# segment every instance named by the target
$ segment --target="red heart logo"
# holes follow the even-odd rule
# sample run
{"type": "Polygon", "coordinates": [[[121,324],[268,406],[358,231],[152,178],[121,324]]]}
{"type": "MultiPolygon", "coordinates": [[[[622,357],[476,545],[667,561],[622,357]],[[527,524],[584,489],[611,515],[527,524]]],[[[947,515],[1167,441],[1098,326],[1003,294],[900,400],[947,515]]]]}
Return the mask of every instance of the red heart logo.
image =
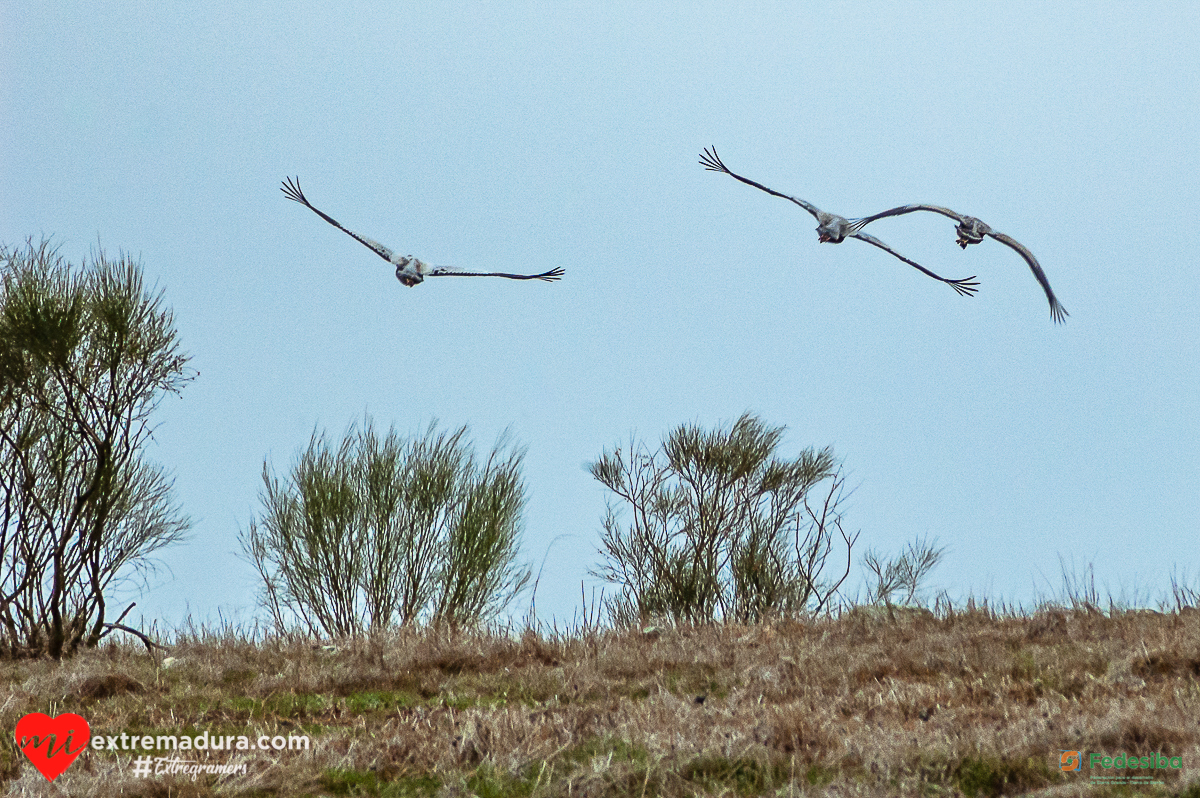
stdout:
{"type": "Polygon", "coordinates": [[[90,728],[88,722],[78,714],[64,713],[54,718],[42,713],[31,713],[24,716],[16,725],[15,735],[18,746],[35,766],[48,780],[53,781],[70,765],[87,746],[90,738],[90,728]],[[73,747],[78,739],[78,747],[73,747]]]}

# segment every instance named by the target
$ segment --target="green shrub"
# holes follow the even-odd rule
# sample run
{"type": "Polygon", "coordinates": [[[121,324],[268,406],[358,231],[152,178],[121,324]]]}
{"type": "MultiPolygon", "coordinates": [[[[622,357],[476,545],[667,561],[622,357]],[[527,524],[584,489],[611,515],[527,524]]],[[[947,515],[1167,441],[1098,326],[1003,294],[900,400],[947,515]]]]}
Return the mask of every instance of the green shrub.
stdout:
{"type": "Polygon", "coordinates": [[[694,425],[683,425],[670,432],[655,453],[633,439],[627,450],[606,451],[589,469],[631,512],[626,526],[611,501],[604,520],[601,551],[606,560],[595,574],[620,587],[620,595],[610,606],[615,623],[627,624],[661,618],[680,623],[700,623],[718,620],[753,622],[780,615],[819,612],[849,573],[849,551],[857,536],[842,532],[839,504],[843,483],[830,449],[808,449],[792,460],[775,456],[784,427],[770,427],[747,413],[730,427],[707,432],[694,425]],[[846,573],[833,582],[825,581],[821,575],[833,546],[835,529],[847,549],[846,573]],[[810,488],[827,479],[830,487],[823,501],[811,506],[807,499],[810,488]]]}
{"type": "Polygon", "coordinates": [[[295,619],[312,634],[355,635],[367,630],[427,621],[458,626],[479,623],[497,614],[528,582],[529,571],[515,565],[525,493],[520,471],[524,451],[507,447],[503,438],[480,465],[465,439],[465,426],[449,434],[431,425],[422,437],[404,440],[393,429],[381,438],[368,418],[360,431],[352,426],[336,447],[316,432],[284,481],[275,477],[264,463],[263,515],[242,538],[242,547],[263,578],[263,600],[278,628],[295,619]]]}
{"type": "Polygon", "coordinates": [[[37,247],[30,241],[24,250],[0,246],[0,549],[0,642],[10,655],[48,654],[56,659],[97,643],[114,628],[141,633],[110,621],[105,595],[116,580],[149,566],[149,554],[182,538],[190,523],[171,499],[171,481],[163,470],[143,457],[152,432],[151,414],[164,394],[178,392],[189,378],[171,312],[144,284],[141,266],[124,254],[113,261],[101,251],[77,268],[66,262],[44,241],[37,247]]]}

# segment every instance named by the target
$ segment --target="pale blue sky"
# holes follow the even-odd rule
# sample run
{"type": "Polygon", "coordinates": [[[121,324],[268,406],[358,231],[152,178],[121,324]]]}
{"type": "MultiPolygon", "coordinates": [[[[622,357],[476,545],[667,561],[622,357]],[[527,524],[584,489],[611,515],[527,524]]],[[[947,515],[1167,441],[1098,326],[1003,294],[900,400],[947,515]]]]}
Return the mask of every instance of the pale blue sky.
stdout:
{"type": "Polygon", "coordinates": [[[153,456],[175,471],[177,499],[196,521],[190,542],[164,554],[170,568],[138,602],[145,620],[253,616],[256,582],[236,543],[256,511],[264,457],[282,471],[317,425],[337,434],[366,411],[405,432],[469,422],[482,450],[507,426],[528,449],[525,556],[537,566],[554,537],[538,597],[541,614],[570,619],[595,554],[605,495],[583,465],[634,431],[653,441],[679,422],[721,423],[749,410],[788,429],[783,453],[831,444],[856,486],[846,517],[866,545],[891,553],[918,535],[950,547],[932,582],[948,591],[1028,601],[1037,589],[1058,588],[1058,556],[1093,562],[1102,587],[1163,592],[1174,564],[1195,572],[1200,513],[1200,293],[1196,285],[1200,200],[1200,6],[1188,3],[756,4],[499,4],[31,2],[0,5],[0,241],[50,235],[76,261],[96,245],[135,252],[166,295],[199,379],[162,405],[153,456]],[[1033,250],[1071,318],[1053,326],[1044,296],[1019,256],[993,240],[961,252],[948,219],[925,214],[878,222],[871,232],[945,276],[979,275],[980,294],[968,300],[864,243],[819,244],[809,214],[696,164],[710,144],[734,171],[852,218],[908,202],[938,203],[979,217],[1033,250]],[[351,229],[436,264],[500,271],[568,270],[560,284],[441,279],[405,289],[382,260],[279,193],[286,175],[298,175],[310,200],[351,229]]]}

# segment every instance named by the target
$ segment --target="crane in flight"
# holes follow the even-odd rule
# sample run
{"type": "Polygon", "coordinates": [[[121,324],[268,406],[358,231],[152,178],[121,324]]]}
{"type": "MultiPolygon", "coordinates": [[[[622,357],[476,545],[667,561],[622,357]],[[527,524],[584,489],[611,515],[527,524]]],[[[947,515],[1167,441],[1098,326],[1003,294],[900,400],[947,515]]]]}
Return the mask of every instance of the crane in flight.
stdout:
{"type": "Polygon", "coordinates": [[[281,189],[287,198],[306,206],[327,222],[341,230],[370,249],[382,258],[395,266],[395,277],[404,285],[410,287],[418,285],[427,277],[455,276],[462,277],[498,277],[517,280],[533,280],[556,281],[561,279],[565,269],[557,268],[540,274],[484,273],[464,271],[448,267],[432,266],[412,256],[400,255],[381,244],[347,229],[334,219],[313,206],[301,191],[298,178],[287,178],[281,189]]]}
{"type": "Polygon", "coordinates": [[[989,236],[1013,249],[1023,257],[1048,299],[1052,318],[1055,323],[1063,323],[1068,313],[1056,297],[1042,268],[1030,250],[1009,236],[994,230],[978,218],[961,214],[944,207],[924,204],[915,204],[896,207],[853,221],[851,228],[856,231],[878,219],[921,211],[935,212],[957,221],[957,243],[965,250],[968,245],[982,243],[984,236],[989,236]]]}
{"type": "Polygon", "coordinates": [[[771,189],[757,182],[734,173],[726,167],[717,154],[715,148],[705,148],[700,158],[700,163],[707,170],[725,173],[738,180],[774,196],[789,200],[813,215],[819,223],[817,229],[819,242],[840,243],[847,238],[856,238],[883,250],[932,278],[947,284],[961,295],[970,296],[977,292],[978,286],[974,276],[957,280],[941,277],[918,263],[902,255],[880,240],[855,228],[855,223],[843,217],[820,210],[804,200],[771,189]]]}

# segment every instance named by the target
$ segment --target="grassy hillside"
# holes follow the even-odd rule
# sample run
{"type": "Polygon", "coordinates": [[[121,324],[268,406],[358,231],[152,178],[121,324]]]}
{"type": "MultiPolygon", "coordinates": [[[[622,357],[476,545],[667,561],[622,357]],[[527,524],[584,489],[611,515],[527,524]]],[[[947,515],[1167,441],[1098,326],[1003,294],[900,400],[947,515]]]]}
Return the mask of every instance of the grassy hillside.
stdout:
{"type": "MultiPolygon", "coordinates": [[[[485,796],[894,795],[1200,795],[1200,612],[1075,612],[1046,608],[1024,618],[977,611],[936,618],[924,611],[860,608],[835,619],[801,623],[559,635],[490,635],[416,631],[331,646],[296,640],[247,641],[234,634],[185,636],[165,655],[149,656],[141,645],[114,644],[61,664],[44,661],[2,662],[5,690],[0,774],[8,794],[94,796],[478,795],[485,796]],[[310,751],[210,751],[208,762],[245,764],[244,774],[135,776],[132,762],[142,751],[86,751],[52,785],[24,758],[11,737],[18,719],[32,712],[77,712],[89,721],[93,735],[309,735],[310,751]],[[1063,749],[1099,754],[1180,757],[1178,769],[1059,771],[1063,749]],[[1149,779],[1159,784],[1100,785],[1100,777],[1149,779]]],[[[197,752],[178,751],[179,758],[204,761],[197,752]]]]}

